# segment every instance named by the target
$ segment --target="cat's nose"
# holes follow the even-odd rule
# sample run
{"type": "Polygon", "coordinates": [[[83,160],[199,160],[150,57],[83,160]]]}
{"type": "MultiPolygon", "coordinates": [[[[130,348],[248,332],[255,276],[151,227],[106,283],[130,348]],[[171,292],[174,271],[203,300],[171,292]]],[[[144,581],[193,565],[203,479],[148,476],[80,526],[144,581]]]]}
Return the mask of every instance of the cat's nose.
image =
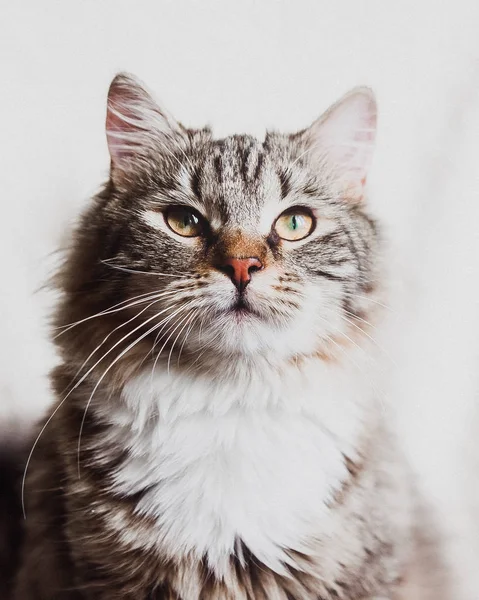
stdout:
{"type": "Polygon", "coordinates": [[[240,258],[234,257],[227,257],[220,261],[216,266],[216,268],[228,276],[239,291],[243,292],[246,287],[251,280],[252,273],[263,269],[263,263],[256,257],[240,258]]]}

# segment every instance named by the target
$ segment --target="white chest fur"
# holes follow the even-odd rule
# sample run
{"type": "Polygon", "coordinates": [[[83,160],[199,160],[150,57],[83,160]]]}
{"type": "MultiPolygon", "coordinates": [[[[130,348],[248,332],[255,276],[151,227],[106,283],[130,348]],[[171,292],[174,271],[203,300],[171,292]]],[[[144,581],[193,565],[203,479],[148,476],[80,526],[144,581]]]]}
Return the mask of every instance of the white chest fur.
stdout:
{"type": "MultiPolygon", "coordinates": [[[[320,530],[323,519],[327,518],[328,502],[346,476],[344,455],[354,458],[359,439],[363,436],[368,408],[371,404],[372,390],[365,369],[345,368],[315,360],[301,369],[291,365],[280,375],[272,373],[239,378],[233,383],[171,372],[145,373],[131,381],[123,391],[123,404],[108,415],[114,441],[129,449],[130,458],[115,474],[115,489],[127,495],[146,490],[136,510],[153,518],[159,527],[156,539],[129,539],[129,543],[161,547],[162,551],[175,556],[189,554],[207,557],[211,566],[218,570],[234,548],[235,540],[240,538],[261,561],[275,569],[284,558],[282,548],[301,550],[306,539],[320,530]]],[[[112,518],[112,525],[121,530],[121,519],[112,518]]]]}

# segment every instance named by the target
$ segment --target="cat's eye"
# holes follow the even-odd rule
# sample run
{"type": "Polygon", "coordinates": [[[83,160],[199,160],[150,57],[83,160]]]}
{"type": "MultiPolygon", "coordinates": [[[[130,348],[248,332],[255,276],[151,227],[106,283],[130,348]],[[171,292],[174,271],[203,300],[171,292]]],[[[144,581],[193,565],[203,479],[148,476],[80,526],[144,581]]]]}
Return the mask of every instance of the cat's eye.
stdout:
{"type": "Polygon", "coordinates": [[[305,209],[298,208],[296,209],[291,209],[279,216],[275,223],[274,228],[278,236],[282,239],[289,241],[296,241],[301,240],[311,234],[314,228],[314,220],[310,212],[305,209]]]}
{"type": "Polygon", "coordinates": [[[204,222],[202,217],[195,211],[186,207],[179,206],[168,209],[165,214],[165,220],[170,229],[177,234],[184,237],[195,237],[202,234],[204,227],[204,222]]]}

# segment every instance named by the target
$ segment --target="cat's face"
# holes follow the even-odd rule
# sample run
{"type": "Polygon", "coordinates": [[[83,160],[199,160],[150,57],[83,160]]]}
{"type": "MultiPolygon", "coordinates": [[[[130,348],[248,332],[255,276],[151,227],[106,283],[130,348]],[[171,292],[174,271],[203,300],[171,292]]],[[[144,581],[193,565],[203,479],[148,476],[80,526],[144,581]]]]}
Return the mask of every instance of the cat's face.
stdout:
{"type": "Polygon", "coordinates": [[[215,141],[208,130],[188,131],[157,107],[149,95],[131,78],[119,75],[110,88],[107,131],[112,162],[110,195],[97,206],[95,218],[107,234],[97,259],[104,269],[110,290],[114,276],[117,303],[145,294],[132,308],[156,342],[156,351],[202,353],[218,358],[269,352],[285,358],[324,351],[327,346],[342,344],[355,318],[367,316],[369,294],[376,284],[376,226],[364,212],[363,187],[371,155],[375,126],[375,104],[370,92],[360,89],[346,97],[310,128],[296,135],[267,134],[263,142],[248,136],[235,136],[215,141]]]}

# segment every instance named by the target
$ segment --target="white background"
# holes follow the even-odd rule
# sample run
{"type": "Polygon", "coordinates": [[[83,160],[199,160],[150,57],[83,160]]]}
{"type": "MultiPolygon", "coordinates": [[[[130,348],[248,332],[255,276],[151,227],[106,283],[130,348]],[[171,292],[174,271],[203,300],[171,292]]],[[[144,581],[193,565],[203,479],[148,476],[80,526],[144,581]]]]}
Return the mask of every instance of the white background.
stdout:
{"type": "Polygon", "coordinates": [[[479,556],[479,455],[477,401],[479,352],[478,278],[479,274],[479,4],[473,0],[252,1],[82,0],[69,1],[34,0],[3,3],[0,18],[1,91],[0,96],[1,269],[0,320],[0,434],[6,441],[30,424],[48,405],[49,395],[45,375],[53,359],[45,334],[46,302],[42,293],[31,294],[45,279],[54,261],[50,253],[67,242],[70,222],[107,175],[108,158],[104,134],[105,98],[110,80],[118,70],[129,70],[141,78],[174,115],[188,126],[211,124],[219,136],[238,130],[261,134],[265,127],[292,130],[306,126],[340,95],[358,83],[373,86],[380,108],[378,148],[371,178],[372,204],[386,226],[392,246],[397,293],[391,300],[397,318],[388,342],[397,366],[388,394],[398,411],[400,433],[426,493],[435,505],[449,540],[448,553],[457,573],[458,586],[454,599],[478,600],[479,586],[475,577],[479,556]]]}

